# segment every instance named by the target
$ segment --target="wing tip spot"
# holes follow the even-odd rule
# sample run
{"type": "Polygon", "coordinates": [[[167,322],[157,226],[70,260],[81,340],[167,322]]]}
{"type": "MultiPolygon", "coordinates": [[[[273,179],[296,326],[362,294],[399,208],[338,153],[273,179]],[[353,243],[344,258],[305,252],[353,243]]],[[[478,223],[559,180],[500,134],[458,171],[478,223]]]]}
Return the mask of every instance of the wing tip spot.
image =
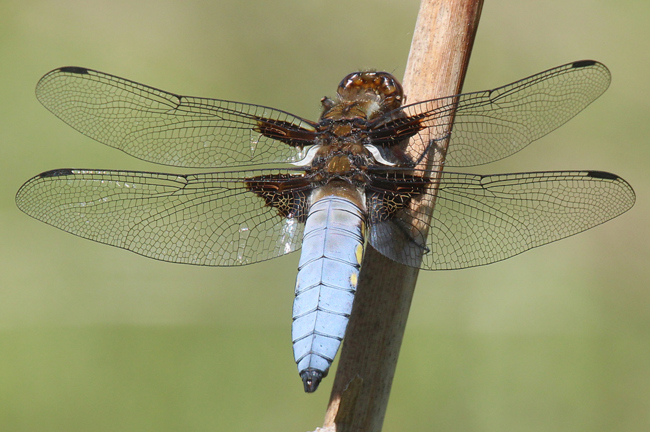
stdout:
{"type": "Polygon", "coordinates": [[[55,170],[47,171],[42,173],[37,177],[41,178],[45,178],[62,176],[66,176],[74,174],[72,169],[57,169],[55,170]]]}
{"type": "Polygon", "coordinates": [[[579,68],[591,66],[595,65],[597,62],[593,60],[580,60],[582,61],[577,61],[573,63],[572,62],[572,67],[575,68],[579,68]]]}
{"type": "Polygon", "coordinates": [[[613,180],[618,180],[620,177],[614,174],[608,172],[600,171],[588,171],[587,176],[589,177],[602,179],[613,180]]]}
{"type": "Polygon", "coordinates": [[[89,70],[85,68],[81,67],[71,66],[67,66],[69,67],[61,67],[59,70],[60,72],[84,75],[89,73],[89,70]]]}

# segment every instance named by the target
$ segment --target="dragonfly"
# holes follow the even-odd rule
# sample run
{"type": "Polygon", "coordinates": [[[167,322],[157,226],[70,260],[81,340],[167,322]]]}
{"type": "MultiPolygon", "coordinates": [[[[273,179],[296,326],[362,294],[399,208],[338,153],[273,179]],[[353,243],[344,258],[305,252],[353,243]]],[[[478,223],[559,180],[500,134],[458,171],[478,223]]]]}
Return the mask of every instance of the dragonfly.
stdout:
{"type": "Polygon", "coordinates": [[[582,60],[556,67],[502,87],[407,104],[400,82],[388,72],[352,72],[341,81],[334,98],[323,97],[319,121],[312,121],[274,108],[225,100],[183,96],[83,67],[63,67],[49,72],[37,83],[36,97],[51,112],[84,135],[145,161],[177,167],[213,170],[192,174],[66,168],[44,172],[27,181],[17,192],[16,204],[27,215],[80,237],[122,248],[156,260],[205,266],[242,266],[282,256],[301,249],[293,304],[292,338],[294,358],[306,392],[314,392],[328,372],[346,332],[366,245],[400,264],[431,270],[459,269],[493,263],[597,226],[629,210],[636,200],[632,187],[617,175],[601,171],[529,172],[487,175],[450,172],[445,168],[481,165],[508,157],[567,122],[607,90],[611,79],[608,69],[598,61],[582,60]],[[423,164],[429,154],[442,148],[442,144],[449,144],[444,164],[423,164]]]}

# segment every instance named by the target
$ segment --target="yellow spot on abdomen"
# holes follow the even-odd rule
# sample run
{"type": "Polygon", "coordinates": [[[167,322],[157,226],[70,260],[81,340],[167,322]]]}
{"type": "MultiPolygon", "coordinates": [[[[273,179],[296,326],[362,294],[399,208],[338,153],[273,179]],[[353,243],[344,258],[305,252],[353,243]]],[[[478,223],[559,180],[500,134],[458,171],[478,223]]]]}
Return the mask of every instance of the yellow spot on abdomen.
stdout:
{"type": "Polygon", "coordinates": [[[363,257],[363,251],[364,253],[363,245],[361,244],[359,244],[356,249],[355,256],[356,254],[357,263],[360,265],[362,261],[363,257]]]}
{"type": "Polygon", "coordinates": [[[357,286],[358,281],[358,277],[357,273],[352,273],[350,277],[350,283],[352,287],[356,288],[357,286]]]}

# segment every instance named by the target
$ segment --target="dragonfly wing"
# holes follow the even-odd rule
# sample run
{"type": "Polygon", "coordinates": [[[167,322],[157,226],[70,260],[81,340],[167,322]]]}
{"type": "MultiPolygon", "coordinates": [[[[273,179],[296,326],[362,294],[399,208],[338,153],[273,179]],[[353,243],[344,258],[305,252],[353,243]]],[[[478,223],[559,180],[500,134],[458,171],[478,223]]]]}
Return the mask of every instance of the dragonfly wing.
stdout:
{"type": "Polygon", "coordinates": [[[525,251],[581,232],[603,223],[623,213],[632,207],[636,197],[630,185],[616,175],[598,171],[570,171],[566,172],[538,172],[481,176],[446,172],[442,176],[431,222],[427,223],[425,213],[432,203],[433,196],[429,191],[418,198],[424,205],[415,210],[411,207],[400,211],[393,219],[377,224],[371,228],[369,239],[372,246],[384,255],[403,264],[431,270],[443,270],[458,269],[488,264],[509,258],[525,251]],[[428,236],[420,228],[427,224],[428,236]]]}
{"type": "Polygon", "coordinates": [[[429,152],[436,143],[449,139],[449,144],[445,162],[446,167],[463,167],[485,164],[508,157],[567,122],[597,98],[608,88],[611,78],[609,71],[602,63],[586,60],[563,65],[501,87],[490,90],[441,98],[409,105],[394,111],[377,120],[378,127],[369,134],[372,142],[379,146],[395,145],[399,139],[411,138],[409,142],[410,154],[421,157],[429,152]],[[451,135],[448,134],[452,120],[451,135]]]}
{"type": "Polygon", "coordinates": [[[305,156],[304,146],[313,145],[314,123],[276,109],[256,105],[220,100],[177,95],[97,71],[78,67],[65,67],[51,71],[37,83],[36,94],[41,103],[63,121],[82,133],[100,142],[123,151],[130,155],[154,163],[183,167],[208,168],[265,163],[286,163],[299,161],[305,156]]]}
{"type": "Polygon", "coordinates": [[[43,173],[26,182],[17,193],[16,201],[19,208],[32,217],[78,236],[129,250],[148,257],[169,262],[214,266],[228,266],[243,265],[270,259],[298,250],[301,246],[303,225],[297,218],[286,218],[247,186],[246,179],[270,173],[268,169],[246,172],[181,175],[141,172],[62,169],[43,173]]]}

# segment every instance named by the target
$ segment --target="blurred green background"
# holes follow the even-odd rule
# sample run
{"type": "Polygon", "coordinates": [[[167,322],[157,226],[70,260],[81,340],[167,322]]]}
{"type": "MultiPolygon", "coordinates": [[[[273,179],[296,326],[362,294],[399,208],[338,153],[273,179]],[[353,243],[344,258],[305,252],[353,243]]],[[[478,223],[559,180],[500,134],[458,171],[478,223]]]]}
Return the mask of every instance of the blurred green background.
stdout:
{"type": "MultiPolygon", "coordinates": [[[[3,0],[0,4],[0,177],[0,431],[305,431],[321,425],[333,378],[326,378],[317,394],[305,395],[293,361],[290,340],[290,318],[298,254],[243,268],[203,268],[162,263],[69,235],[27,217],[14,206],[14,194],[24,181],[45,170],[62,167],[181,171],[145,163],[82,136],[47,112],[34,98],[35,83],[50,69],[71,64],[93,68],[174,92],[269,105],[316,120],[321,96],[334,94],[336,84],[348,72],[370,67],[403,75],[418,6],[418,1],[282,1],[268,2],[214,1],[31,1],[3,0]]],[[[471,172],[595,169],[618,173],[636,189],[638,202],[628,214],[591,231],[487,267],[451,272],[421,273],[385,422],[385,431],[650,431],[650,233],[648,227],[650,104],[650,1],[556,0],[533,2],[486,0],[464,91],[495,87],[569,61],[593,57],[612,70],[613,82],[607,93],[570,123],[515,156],[471,172]]]]}

